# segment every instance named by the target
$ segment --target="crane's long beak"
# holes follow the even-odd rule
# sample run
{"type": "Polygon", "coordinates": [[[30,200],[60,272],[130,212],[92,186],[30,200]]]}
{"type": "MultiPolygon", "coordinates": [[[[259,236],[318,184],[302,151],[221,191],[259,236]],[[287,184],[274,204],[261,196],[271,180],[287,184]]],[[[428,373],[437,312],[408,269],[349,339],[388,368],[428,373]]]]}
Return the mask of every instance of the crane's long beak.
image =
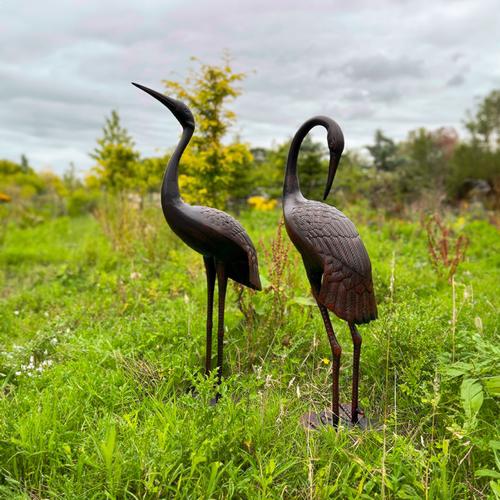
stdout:
{"type": "Polygon", "coordinates": [[[327,182],[324,194],[323,200],[327,200],[326,199],[331,189],[333,183],[340,159],[340,156],[335,153],[331,151],[330,154],[329,168],[327,182]]]}
{"type": "Polygon", "coordinates": [[[158,100],[167,107],[170,111],[174,113],[176,108],[176,102],[175,100],[149,88],[137,83],[132,82],[130,83],[140,89],[149,94],[153,97],[158,100]]]}

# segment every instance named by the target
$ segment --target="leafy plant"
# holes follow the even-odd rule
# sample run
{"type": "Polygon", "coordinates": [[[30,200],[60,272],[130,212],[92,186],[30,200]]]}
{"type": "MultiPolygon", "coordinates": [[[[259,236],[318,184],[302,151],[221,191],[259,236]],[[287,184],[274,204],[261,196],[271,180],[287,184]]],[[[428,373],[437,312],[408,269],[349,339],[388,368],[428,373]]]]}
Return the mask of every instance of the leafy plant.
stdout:
{"type": "Polygon", "coordinates": [[[139,153],[134,148],[134,141],[126,129],[122,126],[118,112],[112,109],[111,116],[106,118],[105,124],[102,130],[102,137],[97,140],[97,146],[90,155],[96,162],[96,164],[93,169],[93,177],[87,178],[90,184],[96,184],[116,193],[133,190],[137,190],[138,184],[142,182],[141,178],[137,175],[137,171],[139,160],[139,153]]]}

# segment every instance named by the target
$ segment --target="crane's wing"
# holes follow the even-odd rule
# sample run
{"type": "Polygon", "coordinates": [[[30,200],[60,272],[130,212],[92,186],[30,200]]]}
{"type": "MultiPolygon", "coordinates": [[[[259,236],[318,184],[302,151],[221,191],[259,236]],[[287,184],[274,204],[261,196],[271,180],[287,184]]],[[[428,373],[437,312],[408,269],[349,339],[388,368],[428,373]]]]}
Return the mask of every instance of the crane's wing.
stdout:
{"type": "Polygon", "coordinates": [[[210,226],[218,233],[223,235],[243,250],[247,257],[247,264],[248,268],[242,268],[241,263],[235,262],[226,262],[229,270],[230,277],[241,283],[256,289],[260,290],[261,286],[258,268],[257,254],[254,246],[249,236],[241,224],[236,220],[225,212],[209,207],[199,207],[205,223],[210,226]]]}
{"type": "Polygon", "coordinates": [[[320,292],[317,299],[341,318],[349,322],[358,323],[366,323],[377,318],[377,310],[373,288],[370,258],[353,223],[341,212],[334,207],[318,202],[308,200],[291,208],[288,218],[295,228],[304,246],[303,251],[312,251],[323,264],[323,274],[320,292]]]}

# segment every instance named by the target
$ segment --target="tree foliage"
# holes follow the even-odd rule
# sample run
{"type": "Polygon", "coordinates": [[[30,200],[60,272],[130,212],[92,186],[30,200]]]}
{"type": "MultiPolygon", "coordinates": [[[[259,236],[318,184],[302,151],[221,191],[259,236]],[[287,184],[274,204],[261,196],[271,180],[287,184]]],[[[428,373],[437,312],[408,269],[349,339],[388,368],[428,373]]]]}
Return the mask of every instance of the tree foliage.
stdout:
{"type": "Polygon", "coordinates": [[[128,190],[137,190],[140,178],[137,174],[137,166],[139,159],[139,154],[135,149],[135,144],[128,132],[121,124],[119,115],[116,110],[112,110],[110,117],[106,118],[105,124],[102,130],[102,135],[97,141],[97,146],[90,155],[96,162],[93,171],[94,176],[91,181],[114,192],[120,192],[128,190]]]}
{"type": "Polygon", "coordinates": [[[486,194],[492,208],[500,208],[500,90],[494,90],[480,102],[474,114],[469,113],[465,124],[470,134],[469,141],[461,143],[457,148],[451,163],[451,173],[448,179],[448,190],[453,197],[463,197],[478,187],[486,194]]]}
{"type": "MultiPolygon", "coordinates": [[[[434,130],[420,128],[410,131],[404,140],[396,141],[378,129],[371,144],[366,146],[369,156],[360,151],[352,150],[344,152],[333,188],[332,201],[343,206],[365,200],[373,206],[395,212],[410,211],[424,207],[434,209],[445,200],[452,202],[480,200],[487,208],[500,209],[500,90],[494,90],[478,103],[474,111],[468,113],[464,122],[468,135],[460,140],[455,129],[442,127],[434,130]]],[[[180,177],[181,192],[186,201],[224,208],[239,208],[239,204],[251,197],[253,206],[274,207],[274,200],[281,198],[283,179],[290,143],[290,139],[268,148],[259,147],[251,149],[236,136],[227,140],[237,117],[229,105],[241,94],[240,85],[246,74],[234,71],[230,60],[225,56],[219,65],[198,63],[188,74],[183,82],[168,80],[162,81],[168,93],[185,102],[193,112],[196,122],[195,133],[181,160],[180,177]]],[[[90,155],[96,162],[85,184],[76,176],[74,166],[63,177],[34,170],[25,154],[18,162],[0,160],[0,201],[4,201],[3,210],[42,213],[50,215],[68,214],[75,215],[93,209],[102,190],[117,194],[138,194],[137,200],[142,208],[146,193],[158,193],[170,153],[146,158],[141,157],[130,134],[122,124],[118,112],[113,110],[106,119],[95,148],[90,155]]],[[[328,153],[323,140],[316,142],[308,135],[302,143],[298,163],[301,189],[306,197],[319,200],[323,193],[328,167],[328,153]]]]}
{"type": "Polygon", "coordinates": [[[388,172],[396,170],[401,163],[401,158],[398,153],[398,146],[392,139],[383,134],[382,130],[375,130],[374,143],[375,144],[367,146],[369,152],[373,159],[373,163],[376,169],[380,171],[388,171],[388,172]]]}
{"type": "MultiPolygon", "coordinates": [[[[259,190],[273,197],[281,197],[284,175],[291,139],[270,149],[258,148],[253,150],[256,166],[252,182],[259,190]]],[[[314,141],[308,134],[301,145],[298,162],[298,168],[301,189],[306,197],[319,198],[323,192],[327,176],[327,150],[323,143],[314,141]]]]}
{"type": "Polygon", "coordinates": [[[190,144],[181,161],[180,182],[183,196],[187,201],[207,204],[220,207],[224,207],[233,200],[248,196],[248,173],[252,165],[252,157],[248,147],[236,139],[226,146],[223,141],[236,119],[236,115],[227,105],[242,93],[237,84],[244,79],[245,74],[235,72],[227,55],[220,65],[199,64],[196,69],[192,69],[183,83],[171,80],[164,80],[163,82],[168,94],[173,94],[190,108],[195,118],[196,130],[190,144]]]}
{"type": "Polygon", "coordinates": [[[465,124],[470,133],[472,138],[472,142],[480,145],[485,149],[491,151],[497,151],[500,147],[500,90],[494,90],[489,94],[480,102],[476,111],[475,115],[469,114],[465,124]]]}
{"type": "Polygon", "coordinates": [[[26,168],[22,163],[18,163],[8,160],[0,160],[0,191],[7,193],[12,199],[26,199],[42,193],[45,187],[43,181],[40,176],[35,173],[31,168],[26,168]]]}
{"type": "Polygon", "coordinates": [[[449,173],[449,162],[458,142],[458,135],[454,129],[443,127],[433,131],[421,128],[409,132],[406,141],[401,143],[401,152],[404,159],[400,174],[400,184],[403,192],[412,192],[414,197],[419,195],[425,190],[443,191],[445,180],[449,173]]]}

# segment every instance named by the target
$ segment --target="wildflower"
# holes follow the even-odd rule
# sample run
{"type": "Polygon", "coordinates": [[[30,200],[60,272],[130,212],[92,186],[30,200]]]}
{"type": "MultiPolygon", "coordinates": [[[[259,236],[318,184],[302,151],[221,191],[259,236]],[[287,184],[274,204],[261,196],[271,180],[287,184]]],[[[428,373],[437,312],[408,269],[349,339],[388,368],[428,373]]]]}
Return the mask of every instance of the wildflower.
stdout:
{"type": "Polygon", "coordinates": [[[18,316],[19,314],[19,310],[14,310],[14,315],[18,316]]]}
{"type": "Polygon", "coordinates": [[[135,272],[135,271],[130,274],[130,279],[135,280],[139,279],[143,276],[138,272],[135,272]]]}
{"type": "Polygon", "coordinates": [[[58,341],[59,340],[55,337],[50,340],[51,345],[53,345],[53,346],[57,345],[58,341]]]}
{"type": "Polygon", "coordinates": [[[330,364],[330,360],[327,358],[323,358],[322,361],[323,364],[328,365],[330,364]]]}

